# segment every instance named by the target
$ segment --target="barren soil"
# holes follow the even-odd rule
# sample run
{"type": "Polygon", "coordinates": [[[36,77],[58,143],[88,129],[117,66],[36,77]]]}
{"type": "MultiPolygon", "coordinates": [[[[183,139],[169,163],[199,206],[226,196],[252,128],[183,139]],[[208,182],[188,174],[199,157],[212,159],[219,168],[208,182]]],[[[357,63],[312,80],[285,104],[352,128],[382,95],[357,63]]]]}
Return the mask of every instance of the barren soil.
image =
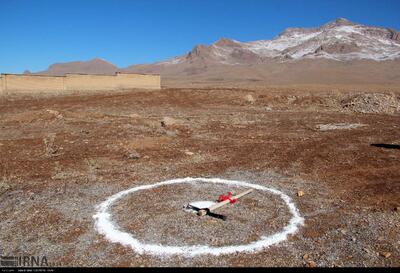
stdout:
{"type": "MultiPolygon", "coordinates": [[[[396,91],[359,92],[324,89],[309,91],[290,89],[197,89],[166,89],[159,91],[134,91],[115,94],[78,95],[61,97],[37,97],[1,98],[0,107],[0,246],[3,255],[46,255],[51,264],[66,266],[400,266],[400,150],[376,146],[370,144],[400,144],[400,93],[396,91]],[[257,253],[238,253],[230,255],[186,257],[182,256],[162,257],[136,253],[128,247],[109,242],[94,229],[94,208],[112,194],[140,185],[184,177],[215,177],[246,181],[278,189],[291,197],[305,220],[305,225],[286,241],[257,253]],[[298,191],[305,194],[299,198],[298,191]]],[[[280,230],[291,217],[280,198],[260,192],[251,193],[238,204],[229,205],[219,211],[229,216],[226,222],[207,217],[201,218],[182,209],[189,201],[214,200],[227,191],[240,192],[243,188],[233,188],[226,185],[180,185],[160,187],[126,196],[111,208],[115,222],[143,242],[177,245],[206,244],[216,246],[247,243],[280,230]]]]}

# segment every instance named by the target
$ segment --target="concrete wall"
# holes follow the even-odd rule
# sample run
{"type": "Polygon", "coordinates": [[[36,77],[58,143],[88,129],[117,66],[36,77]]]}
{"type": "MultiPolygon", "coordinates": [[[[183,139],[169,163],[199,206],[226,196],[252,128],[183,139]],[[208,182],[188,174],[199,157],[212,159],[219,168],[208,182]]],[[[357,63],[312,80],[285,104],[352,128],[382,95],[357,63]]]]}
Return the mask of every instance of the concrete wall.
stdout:
{"type": "Polygon", "coordinates": [[[45,76],[31,75],[23,75],[3,74],[2,77],[3,94],[17,93],[22,94],[27,94],[39,92],[59,92],[64,90],[64,77],[45,76]]]}
{"type": "Polygon", "coordinates": [[[41,93],[60,94],[77,91],[107,91],[132,89],[136,88],[141,89],[161,89],[160,76],[158,75],[146,75],[138,74],[118,73],[115,75],[100,75],[78,74],[67,74],[63,76],[22,75],[12,74],[0,74],[0,95],[15,94],[37,94],[41,93]]]}
{"type": "Polygon", "coordinates": [[[65,81],[65,89],[69,91],[95,91],[116,90],[116,76],[110,75],[97,75],[75,74],[66,74],[65,81]]]}
{"type": "Polygon", "coordinates": [[[153,75],[135,74],[121,73],[117,73],[116,76],[117,76],[116,87],[118,89],[128,89],[132,87],[130,86],[138,86],[135,88],[143,88],[145,89],[150,88],[150,89],[155,87],[153,86],[158,86],[157,90],[161,88],[161,79],[159,75],[153,75]]]}

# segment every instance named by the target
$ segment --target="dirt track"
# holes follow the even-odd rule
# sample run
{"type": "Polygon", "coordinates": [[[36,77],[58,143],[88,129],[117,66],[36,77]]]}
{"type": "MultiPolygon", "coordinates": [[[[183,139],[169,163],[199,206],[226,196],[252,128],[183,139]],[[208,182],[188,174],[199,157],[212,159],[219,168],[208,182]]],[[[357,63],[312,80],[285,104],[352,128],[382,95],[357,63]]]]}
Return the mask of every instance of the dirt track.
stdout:
{"type": "MultiPolygon", "coordinates": [[[[307,92],[227,89],[168,89],[157,92],[134,91],[125,94],[36,98],[3,99],[0,103],[0,243],[3,253],[13,255],[46,255],[51,263],[69,266],[268,266],[400,266],[400,212],[394,209],[400,206],[400,150],[370,146],[375,143],[400,144],[400,109],[395,107],[400,100],[399,93],[390,94],[389,104],[376,108],[376,113],[360,113],[374,106],[374,100],[359,99],[359,93],[307,92]],[[247,181],[277,188],[292,197],[305,220],[305,226],[287,241],[258,253],[226,255],[220,257],[204,256],[193,258],[177,257],[167,258],[136,254],[129,248],[108,242],[94,230],[92,217],[98,204],[114,193],[139,185],[188,176],[195,177],[217,177],[247,181]],[[300,189],[306,194],[302,198],[296,195],[300,189]],[[359,106],[360,101],[370,105],[359,106]]],[[[114,208],[119,224],[145,240],[167,244],[204,243],[219,245],[238,243],[225,232],[215,241],[198,236],[191,240],[188,217],[174,218],[169,205],[168,213],[159,215],[162,201],[151,207],[147,200],[170,197],[183,206],[191,188],[167,188],[145,193],[136,199],[132,196],[114,208]],[[163,226],[166,238],[156,231],[163,226]],[[173,231],[175,226],[184,233],[173,231]]],[[[237,208],[225,210],[234,219],[236,209],[245,232],[238,235],[233,225],[232,233],[247,240],[278,229],[287,221],[287,214],[274,203],[275,214],[268,210],[274,202],[256,194],[237,208]],[[257,217],[246,212],[258,211],[257,217]],[[251,222],[256,224],[253,232],[251,222]]],[[[212,226],[221,227],[221,223],[206,218],[202,223],[210,234],[214,232],[212,226]]],[[[207,198],[212,187],[201,189],[207,198]]],[[[215,197],[229,189],[215,191],[215,197]]]]}

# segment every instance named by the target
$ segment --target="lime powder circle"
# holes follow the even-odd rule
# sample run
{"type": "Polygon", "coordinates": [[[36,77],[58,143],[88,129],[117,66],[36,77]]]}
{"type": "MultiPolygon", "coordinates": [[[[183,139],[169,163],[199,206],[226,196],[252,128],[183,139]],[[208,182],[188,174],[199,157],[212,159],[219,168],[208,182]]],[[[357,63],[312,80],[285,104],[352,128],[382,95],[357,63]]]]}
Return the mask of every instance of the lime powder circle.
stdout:
{"type": "Polygon", "coordinates": [[[181,255],[186,256],[211,255],[217,256],[242,252],[251,253],[257,252],[287,240],[288,235],[295,234],[304,223],[304,219],[301,215],[290,197],[282,192],[273,188],[263,186],[242,181],[229,180],[217,178],[193,178],[189,177],[158,182],[154,184],[137,186],[117,193],[108,198],[96,207],[96,212],[93,216],[95,223],[95,229],[108,240],[113,243],[119,243],[130,248],[140,254],[145,254],[159,256],[181,255]],[[110,208],[116,201],[129,194],[166,185],[190,183],[208,183],[234,185],[258,190],[271,193],[280,197],[287,206],[292,217],[287,225],[280,231],[271,235],[266,236],[262,236],[256,241],[241,245],[230,245],[219,247],[204,245],[179,246],[156,244],[149,244],[142,242],[135,238],[133,234],[123,231],[113,220],[110,212],[110,208]]]}

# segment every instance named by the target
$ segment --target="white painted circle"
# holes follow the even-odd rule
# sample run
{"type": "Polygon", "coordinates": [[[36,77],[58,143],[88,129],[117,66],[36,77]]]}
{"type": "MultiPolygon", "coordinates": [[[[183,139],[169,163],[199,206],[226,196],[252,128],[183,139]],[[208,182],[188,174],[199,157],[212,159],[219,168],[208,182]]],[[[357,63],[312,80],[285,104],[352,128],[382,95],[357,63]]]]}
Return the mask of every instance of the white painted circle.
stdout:
{"type": "Polygon", "coordinates": [[[169,180],[149,185],[144,185],[136,187],[117,193],[113,195],[96,207],[97,211],[93,217],[95,220],[95,227],[97,231],[110,241],[114,243],[119,243],[125,246],[129,246],[135,251],[141,254],[160,255],[175,255],[194,256],[207,254],[212,255],[230,254],[240,252],[256,252],[286,240],[288,235],[297,233],[299,226],[303,226],[304,220],[289,196],[278,190],[259,185],[241,181],[228,180],[217,178],[191,178],[186,178],[169,180]],[[206,245],[180,246],[173,246],[157,244],[149,244],[143,243],[133,237],[130,233],[122,231],[113,221],[110,212],[111,205],[119,199],[128,194],[139,191],[154,188],[165,185],[188,183],[193,183],[196,182],[225,184],[241,186],[269,192],[279,196],[287,206],[292,216],[288,224],[280,232],[267,236],[261,236],[259,240],[243,245],[231,245],[220,247],[214,247],[206,245]]]}

